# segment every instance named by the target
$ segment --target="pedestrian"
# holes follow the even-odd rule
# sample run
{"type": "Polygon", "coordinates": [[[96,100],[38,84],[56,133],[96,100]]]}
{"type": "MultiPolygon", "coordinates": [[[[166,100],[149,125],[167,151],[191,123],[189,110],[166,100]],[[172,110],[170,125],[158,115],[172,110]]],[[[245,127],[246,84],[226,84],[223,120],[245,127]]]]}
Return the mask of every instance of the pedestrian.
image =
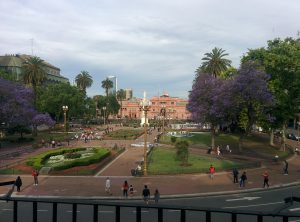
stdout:
{"type": "Polygon", "coordinates": [[[134,193],[134,190],[133,185],[130,185],[129,190],[129,195],[132,197],[134,193]]]}
{"type": "Polygon", "coordinates": [[[37,170],[35,170],[37,169],[33,170],[32,175],[34,179],[34,185],[37,186],[38,184],[38,176],[39,174],[37,170]]]}
{"type": "Polygon", "coordinates": [[[247,179],[246,172],[243,172],[243,173],[240,178],[240,187],[245,187],[245,183],[247,179]]]}
{"type": "Polygon", "coordinates": [[[159,189],[156,189],[154,195],[154,199],[155,203],[159,203],[158,202],[160,198],[160,194],[158,190],[159,189]]]}
{"type": "Polygon", "coordinates": [[[284,175],[288,175],[288,163],[285,159],[284,161],[284,166],[283,171],[284,169],[284,175]]]}
{"type": "Polygon", "coordinates": [[[127,198],[128,196],[128,190],[129,186],[127,181],[125,180],[122,187],[123,195],[123,197],[127,198]]]}
{"type": "Polygon", "coordinates": [[[233,177],[233,181],[234,183],[238,183],[238,175],[239,173],[237,169],[235,168],[234,167],[232,171],[233,177]]]}
{"type": "Polygon", "coordinates": [[[216,170],[214,166],[212,165],[211,164],[209,169],[210,177],[212,180],[214,177],[215,172],[216,170]]]}
{"type": "Polygon", "coordinates": [[[22,185],[22,181],[20,177],[21,176],[18,176],[15,182],[15,186],[17,187],[17,190],[19,193],[22,185]]]}
{"type": "Polygon", "coordinates": [[[150,191],[148,187],[146,186],[148,185],[144,185],[144,188],[142,194],[144,202],[148,205],[149,200],[150,196],[150,191]]]}
{"type": "Polygon", "coordinates": [[[267,171],[265,171],[262,175],[264,179],[263,184],[263,188],[265,188],[265,186],[269,187],[269,182],[268,184],[269,180],[269,175],[267,171]]]}
{"type": "Polygon", "coordinates": [[[105,187],[105,191],[106,193],[111,195],[111,182],[109,177],[106,178],[105,187]]]}

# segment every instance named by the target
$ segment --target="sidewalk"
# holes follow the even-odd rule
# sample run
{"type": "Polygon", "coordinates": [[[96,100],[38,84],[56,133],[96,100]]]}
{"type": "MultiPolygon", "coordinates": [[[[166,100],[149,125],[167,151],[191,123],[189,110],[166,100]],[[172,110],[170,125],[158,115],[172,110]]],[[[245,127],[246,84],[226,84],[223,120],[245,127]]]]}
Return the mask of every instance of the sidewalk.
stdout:
{"type": "MultiPolygon", "coordinates": [[[[215,177],[212,181],[207,174],[199,174],[175,175],[171,176],[167,175],[140,177],[132,177],[129,170],[136,167],[136,161],[143,159],[143,147],[131,148],[128,140],[126,146],[127,148],[125,152],[103,169],[95,176],[39,176],[39,186],[33,186],[33,179],[31,175],[27,175],[21,176],[23,183],[20,193],[15,193],[12,195],[39,197],[45,196],[50,197],[64,197],[75,198],[120,199],[122,194],[121,186],[126,179],[130,185],[132,184],[135,190],[134,198],[140,198],[142,191],[144,185],[148,185],[152,195],[157,187],[163,197],[174,197],[207,195],[213,193],[243,192],[252,189],[262,189],[263,179],[262,174],[267,170],[270,176],[269,178],[270,188],[275,187],[285,186],[285,184],[300,184],[300,156],[295,155],[288,160],[289,164],[289,175],[283,175],[283,165],[281,162],[277,163],[271,163],[261,168],[251,169],[245,170],[247,173],[248,180],[245,188],[239,188],[238,184],[233,184],[233,181],[231,172],[222,172],[216,173],[215,177]],[[110,177],[112,185],[112,195],[107,195],[104,190],[106,177],[110,177]]],[[[4,181],[15,180],[16,176],[8,175],[1,175],[0,182],[4,181]]],[[[0,187],[0,195],[6,194],[11,187],[0,187]]],[[[150,137],[151,142],[156,135],[154,133],[150,137]]],[[[143,137],[140,137],[136,142],[142,141],[143,137]]],[[[244,170],[239,170],[240,176],[244,170]]],[[[119,141],[121,145],[125,141],[119,141]]],[[[101,141],[101,143],[106,142],[108,141],[101,141]]]]}

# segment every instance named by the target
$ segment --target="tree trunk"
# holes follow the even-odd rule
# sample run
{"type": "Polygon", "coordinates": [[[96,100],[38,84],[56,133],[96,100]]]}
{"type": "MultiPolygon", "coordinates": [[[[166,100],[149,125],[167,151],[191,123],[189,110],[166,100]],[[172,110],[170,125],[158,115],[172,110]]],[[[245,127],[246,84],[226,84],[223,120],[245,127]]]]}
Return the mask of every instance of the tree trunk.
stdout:
{"type": "Polygon", "coordinates": [[[216,127],[212,126],[211,133],[211,148],[214,149],[215,147],[215,128],[216,127]]]}
{"type": "Polygon", "coordinates": [[[274,131],[275,130],[271,129],[270,136],[270,145],[273,146],[274,146],[274,131]]]}
{"type": "Polygon", "coordinates": [[[286,125],[284,122],[282,129],[282,142],[281,147],[284,152],[286,148],[286,125]]]}

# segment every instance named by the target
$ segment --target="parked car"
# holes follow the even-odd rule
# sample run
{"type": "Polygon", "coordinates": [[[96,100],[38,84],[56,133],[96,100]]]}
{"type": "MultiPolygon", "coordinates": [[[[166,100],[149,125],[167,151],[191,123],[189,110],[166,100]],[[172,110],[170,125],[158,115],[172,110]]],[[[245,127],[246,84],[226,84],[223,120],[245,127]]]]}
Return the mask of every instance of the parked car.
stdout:
{"type": "Polygon", "coordinates": [[[290,133],[289,134],[288,133],[286,137],[289,139],[298,141],[297,140],[297,138],[294,134],[290,133]]]}

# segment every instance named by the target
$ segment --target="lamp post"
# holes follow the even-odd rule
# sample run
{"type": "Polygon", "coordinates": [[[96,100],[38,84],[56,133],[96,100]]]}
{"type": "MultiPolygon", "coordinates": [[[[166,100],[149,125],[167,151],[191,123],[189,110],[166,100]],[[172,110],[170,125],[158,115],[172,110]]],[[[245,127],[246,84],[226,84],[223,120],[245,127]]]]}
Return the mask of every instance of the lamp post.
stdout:
{"type": "Polygon", "coordinates": [[[148,124],[147,117],[147,113],[150,109],[151,105],[151,103],[148,99],[147,101],[146,97],[144,93],[144,97],[143,99],[140,103],[140,111],[142,111],[144,115],[144,157],[143,172],[146,177],[147,175],[147,148],[148,150],[147,141],[147,128],[148,124]]]}
{"type": "Polygon", "coordinates": [[[62,106],[62,108],[64,112],[64,120],[65,132],[67,132],[67,116],[68,106],[62,106]]]}

